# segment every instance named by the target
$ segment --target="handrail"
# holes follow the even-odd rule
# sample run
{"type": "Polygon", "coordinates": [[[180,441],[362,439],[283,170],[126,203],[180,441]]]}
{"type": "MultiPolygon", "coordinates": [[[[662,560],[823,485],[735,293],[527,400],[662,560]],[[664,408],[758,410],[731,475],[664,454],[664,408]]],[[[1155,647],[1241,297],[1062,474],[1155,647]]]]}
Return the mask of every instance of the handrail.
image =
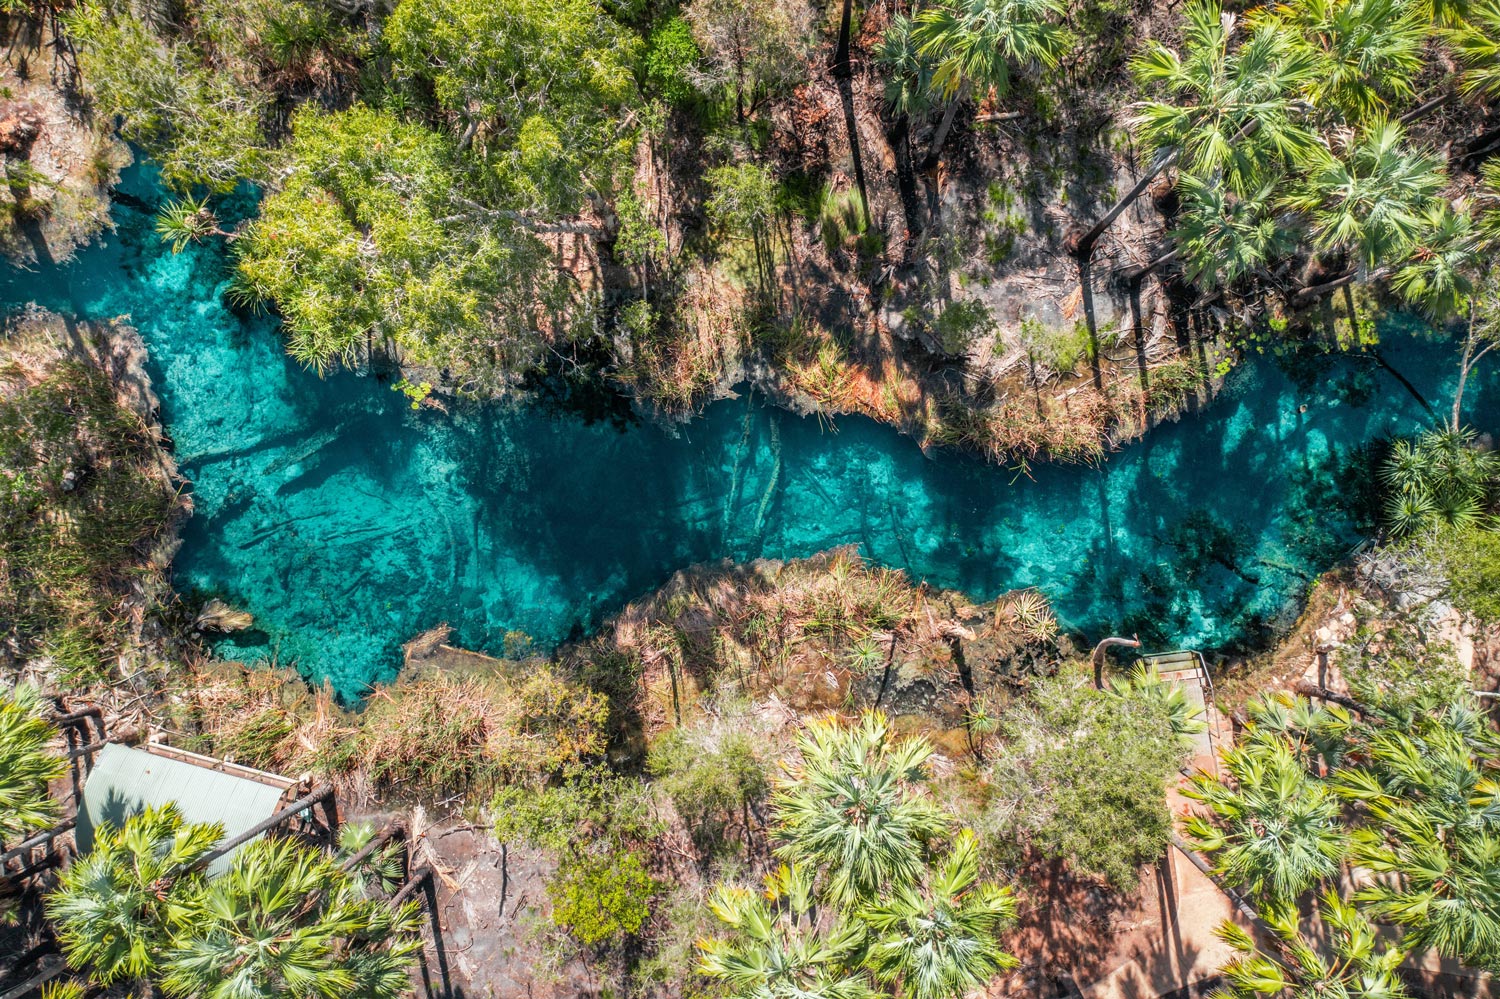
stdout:
{"type": "Polygon", "coordinates": [[[40,846],[44,845],[47,841],[74,828],[76,824],[76,817],[67,819],[55,826],[37,833],[13,847],[0,854],[0,867],[40,846]]]}

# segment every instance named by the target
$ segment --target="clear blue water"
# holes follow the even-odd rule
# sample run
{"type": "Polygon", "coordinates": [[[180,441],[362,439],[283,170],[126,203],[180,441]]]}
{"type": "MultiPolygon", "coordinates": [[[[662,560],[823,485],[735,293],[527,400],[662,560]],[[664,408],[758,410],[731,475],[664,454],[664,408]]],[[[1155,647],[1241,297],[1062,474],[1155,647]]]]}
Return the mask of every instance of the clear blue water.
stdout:
{"type": "MultiPolygon", "coordinates": [[[[1106,631],[1137,631],[1154,643],[1219,646],[1252,638],[1289,613],[1311,576],[1337,562],[1359,538],[1359,516],[1350,503],[1367,441],[1418,427],[1425,417],[1410,396],[1368,359],[1326,361],[1294,380],[1268,359],[1242,365],[1214,404],[1122,450],[1100,468],[1040,467],[1031,479],[955,454],[923,455],[911,440],[862,418],[840,419],[836,428],[771,409],[752,397],[718,403],[675,436],[652,425],[618,427],[534,407],[494,404],[415,412],[385,383],[346,374],[321,379],[285,358],[272,319],[235,314],[223,302],[223,248],[209,245],[173,256],[152,234],[147,209],[159,196],[148,170],[130,171],[116,229],[65,266],[23,271],[0,267],[0,303],[28,302],[87,318],[128,317],[147,342],[164,418],[197,505],[174,568],[178,589],[217,593],[256,614],[256,628],[219,643],[222,655],[250,660],[272,656],[351,697],[397,672],[400,642],[444,621],[467,646],[499,652],[508,632],[523,632],[544,647],[587,630],[685,565],[718,558],[798,557],[846,543],[930,583],[987,598],[1014,587],[1038,586],[1050,596],[1064,623],[1094,638],[1106,631]]],[[[1442,399],[1455,368],[1453,346],[1392,335],[1384,353],[1432,399],[1442,399]]],[[[1469,398],[1492,405],[1497,394],[1486,376],[1469,398]]]]}

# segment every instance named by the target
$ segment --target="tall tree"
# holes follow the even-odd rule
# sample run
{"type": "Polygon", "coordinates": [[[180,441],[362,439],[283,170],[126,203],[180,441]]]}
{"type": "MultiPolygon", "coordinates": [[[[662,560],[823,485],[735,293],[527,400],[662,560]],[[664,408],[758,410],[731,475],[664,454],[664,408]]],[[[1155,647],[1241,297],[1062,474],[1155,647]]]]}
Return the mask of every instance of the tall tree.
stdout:
{"type": "Polygon", "coordinates": [[[1230,284],[1293,250],[1296,244],[1295,235],[1278,216],[1271,201],[1273,187],[1268,186],[1248,196],[1238,195],[1221,184],[1207,182],[1185,173],[1178,182],[1182,208],[1171,236],[1181,256],[1185,277],[1204,290],[1230,284]]]}
{"type": "Polygon", "coordinates": [[[778,855],[794,863],[825,871],[828,895],[841,905],[877,898],[889,884],[919,882],[930,842],[948,832],[949,821],[929,798],[917,792],[930,776],[927,763],[934,749],[922,740],[892,741],[887,720],[879,712],[865,715],[857,726],[846,727],[831,719],[813,723],[798,740],[799,758],[787,765],[785,775],[777,781],[772,802],[777,811],[778,855]]]}
{"type": "Polygon", "coordinates": [[[1386,112],[1390,105],[1411,99],[1414,93],[1414,79],[1422,68],[1427,26],[1406,0],[1300,0],[1294,3],[1280,3],[1253,16],[1257,25],[1264,23],[1291,36],[1294,45],[1312,54],[1317,69],[1304,84],[1303,92],[1314,107],[1332,112],[1334,121],[1357,125],[1386,112]]]}
{"type": "Polygon", "coordinates": [[[202,883],[201,862],[223,836],[222,826],[186,823],[176,805],[148,809],[128,819],[122,827],[105,826],[96,830],[93,850],[65,870],[58,888],[45,903],[70,965],[89,974],[98,985],[141,982],[157,974],[182,924],[185,902],[202,883]]]}
{"type": "Polygon", "coordinates": [[[1032,67],[1054,68],[1066,46],[1066,35],[1057,21],[1063,9],[1058,0],[953,0],[919,12],[913,34],[920,54],[933,61],[933,88],[948,103],[923,166],[924,170],[936,166],[960,101],[971,95],[981,95],[992,90],[1001,98],[1009,92],[1015,73],[1032,67]]]}
{"type": "Polygon", "coordinates": [[[1184,794],[1209,806],[1211,817],[1191,816],[1185,826],[1196,847],[1210,854],[1220,875],[1247,888],[1271,910],[1282,910],[1315,885],[1336,877],[1348,841],[1339,824],[1340,802],[1329,787],[1306,774],[1286,738],[1267,734],[1257,734],[1222,755],[1228,782],[1200,772],[1184,794]]]}
{"type": "Polygon", "coordinates": [[[1377,947],[1375,926],[1354,907],[1330,890],[1321,897],[1318,907],[1320,925],[1315,933],[1304,931],[1296,912],[1267,914],[1267,919],[1277,938],[1273,945],[1263,946],[1232,921],[1224,924],[1216,933],[1238,953],[1220,972],[1226,984],[1216,995],[1223,999],[1257,999],[1261,997],[1284,997],[1288,999],[1408,999],[1409,993],[1397,970],[1406,955],[1400,947],[1377,947]]]}
{"type": "Polygon", "coordinates": [[[254,999],[347,996],[351,999],[399,999],[410,992],[409,975],[421,943],[421,922],[415,902],[392,908],[383,898],[365,898],[359,881],[337,867],[328,857],[289,838],[259,839],[240,849],[227,871],[201,887],[184,907],[177,936],[163,962],[162,986],[169,995],[189,999],[254,999]]]}
{"type": "Polygon", "coordinates": [[[1015,918],[1016,906],[1012,891],[979,880],[978,838],[966,830],[956,837],[950,852],[935,868],[927,885],[895,882],[889,898],[864,909],[860,917],[874,934],[867,960],[879,980],[894,985],[906,999],[956,999],[984,985],[999,971],[1015,967],[1018,961],[1000,947],[997,934],[1015,918]]]}
{"type": "Polygon", "coordinates": [[[765,97],[803,77],[806,71],[812,27],[812,11],[806,0],[690,0],[683,11],[714,75],[711,82],[727,87],[734,96],[737,120],[743,122],[765,97]]]}

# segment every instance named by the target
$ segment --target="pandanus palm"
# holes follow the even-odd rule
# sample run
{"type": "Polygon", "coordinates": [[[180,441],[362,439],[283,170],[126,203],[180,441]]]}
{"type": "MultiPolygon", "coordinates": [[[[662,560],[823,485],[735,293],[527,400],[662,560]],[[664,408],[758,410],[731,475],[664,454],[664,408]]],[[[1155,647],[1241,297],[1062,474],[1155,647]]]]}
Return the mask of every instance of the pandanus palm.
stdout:
{"type": "Polygon", "coordinates": [[[1314,107],[1326,109],[1348,124],[1358,124],[1384,112],[1389,103],[1404,101],[1414,95],[1413,80],[1422,67],[1427,25],[1414,14],[1407,0],[1300,0],[1276,5],[1255,19],[1289,34],[1297,45],[1313,55],[1317,69],[1305,83],[1303,92],[1314,107]]]}
{"type": "Polygon", "coordinates": [[[1001,97],[1008,92],[1018,67],[1055,67],[1064,50],[1067,38],[1057,20],[1063,11],[1059,0],[953,0],[918,13],[913,36],[921,56],[933,61],[933,88],[948,104],[924,166],[935,167],[960,100],[969,93],[993,90],[1001,97]]]}
{"type": "Polygon", "coordinates": [[[1460,91],[1467,96],[1486,101],[1500,99],[1500,0],[1476,0],[1470,5],[1467,17],[1448,32],[1448,39],[1455,55],[1463,70],[1459,83],[1460,91]]]}
{"type": "Polygon", "coordinates": [[[699,941],[701,973],[727,983],[738,999],[873,999],[874,993],[853,959],[861,939],[858,927],[835,928],[830,932],[818,932],[813,876],[799,866],[783,867],[766,877],[766,891],[758,893],[742,888],[721,886],[710,901],[710,908],[727,933],[699,941]]]}
{"type": "Polygon", "coordinates": [[[1377,947],[1375,930],[1369,920],[1331,890],[1320,898],[1319,911],[1322,932],[1314,936],[1302,933],[1296,911],[1266,915],[1278,941],[1273,946],[1263,946],[1232,921],[1221,926],[1217,932],[1238,954],[1220,971],[1225,985],[1213,995],[1219,999],[1255,999],[1266,996],[1306,999],[1404,999],[1410,995],[1396,971],[1405,955],[1399,948],[1377,947]]]}
{"type": "Polygon", "coordinates": [[[98,985],[139,980],[154,974],[182,922],[186,900],[202,885],[200,863],[224,834],[220,825],[187,824],[175,804],[149,809],[128,819],[122,827],[105,826],[96,830],[93,850],[64,871],[59,888],[47,899],[47,913],[56,926],[67,959],[74,968],[87,971],[98,985]]]}
{"type": "Polygon", "coordinates": [[[21,687],[9,694],[0,694],[0,843],[19,839],[50,821],[56,813],[56,806],[48,791],[49,782],[62,776],[66,768],[62,758],[51,753],[47,747],[57,732],[42,716],[42,703],[32,687],[21,687]]]}
{"type": "Polygon", "coordinates": [[[393,909],[384,900],[365,898],[361,884],[323,855],[289,839],[260,839],[238,852],[229,870],[200,889],[185,907],[180,934],[163,966],[163,988],[170,995],[200,999],[306,999],[347,996],[356,999],[398,999],[410,990],[409,972],[420,944],[420,920],[413,902],[393,909]]]}
{"type": "Polygon", "coordinates": [[[1467,211],[1455,211],[1447,202],[1437,201],[1429,205],[1423,215],[1423,225],[1405,262],[1392,278],[1392,286],[1405,302],[1436,321],[1445,321],[1462,311],[1473,293],[1476,268],[1484,257],[1484,242],[1480,229],[1467,211]]]}
{"type": "Polygon", "coordinates": [[[950,853],[936,866],[927,885],[898,883],[889,899],[865,909],[860,917],[873,934],[866,960],[880,981],[895,985],[905,999],[955,999],[987,983],[997,972],[1016,966],[1016,959],[1000,947],[997,934],[1015,918],[1016,904],[1011,891],[979,880],[977,838],[967,830],[956,837],[950,853]]]}
{"type": "Polygon", "coordinates": [[[886,717],[872,712],[849,728],[832,719],[815,722],[798,741],[799,757],[778,781],[771,802],[778,815],[778,855],[806,869],[825,871],[827,896],[843,908],[870,901],[891,884],[916,883],[922,878],[929,842],[949,831],[948,819],[918,788],[929,778],[927,763],[934,749],[919,739],[892,740],[886,717]]]}
{"type": "Polygon", "coordinates": [[[1212,817],[1192,816],[1185,827],[1196,848],[1212,855],[1218,873],[1233,883],[1245,886],[1273,910],[1283,908],[1316,884],[1336,877],[1348,843],[1339,823],[1340,802],[1329,787],[1308,775],[1285,738],[1262,732],[1222,754],[1228,782],[1200,772],[1184,794],[1209,806],[1212,817]]]}
{"type": "Polygon", "coordinates": [[[1477,450],[1473,430],[1434,429],[1423,433],[1414,441],[1398,440],[1381,471],[1381,479],[1390,492],[1386,510],[1387,525],[1395,535],[1405,535],[1445,525],[1461,527],[1481,524],[1495,498],[1500,462],[1493,453],[1477,450]]]}

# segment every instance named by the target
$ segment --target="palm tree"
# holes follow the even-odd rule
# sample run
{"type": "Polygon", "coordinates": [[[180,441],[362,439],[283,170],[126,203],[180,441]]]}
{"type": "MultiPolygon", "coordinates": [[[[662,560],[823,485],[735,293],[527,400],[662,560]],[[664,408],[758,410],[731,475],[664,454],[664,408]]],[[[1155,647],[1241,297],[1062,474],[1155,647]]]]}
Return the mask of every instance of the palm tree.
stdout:
{"type": "Polygon", "coordinates": [[[896,985],[898,995],[910,999],[955,999],[986,984],[996,973],[1016,966],[1017,960],[1000,947],[996,935],[1015,918],[1016,904],[1011,890],[979,881],[977,837],[967,829],[956,837],[950,852],[935,869],[925,889],[917,884],[897,883],[889,899],[864,909],[859,916],[875,936],[865,959],[880,981],[896,985]]]}
{"type": "Polygon", "coordinates": [[[207,197],[195,199],[191,196],[168,202],[157,214],[154,228],[160,238],[171,245],[174,254],[179,253],[190,243],[197,243],[212,235],[224,236],[231,240],[235,238],[235,233],[223,230],[215,213],[207,207],[207,197]]]}
{"type": "Polygon", "coordinates": [[[1335,878],[1348,844],[1339,823],[1340,801],[1327,785],[1307,775],[1287,739],[1267,733],[1255,733],[1246,741],[1222,754],[1230,784],[1201,771],[1184,794],[1209,806],[1213,819],[1195,815],[1186,820],[1186,829],[1196,848],[1215,856],[1216,872],[1233,883],[1245,886],[1272,909],[1281,909],[1319,882],[1335,878]]]}
{"type": "Polygon", "coordinates": [[[74,968],[87,971],[98,985],[142,980],[155,973],[183,919],[184,902],[202,884],[201,861],[223,837],[223,828],[216,824],[186,824],[176,805],[165,805],[128,818],[123,827],[102,826],[96,832],[93,850],[64,871],[58,889],[47,899],[47,914],[55,925],[67,959],[74,968]]]}
{"type": "Polygon", "coordinates": [[[1269,201],[1272,188],[1268,186],[1250,196],[1237,195],[1221,184],[1206,182],[1190,174],[1184,174],[1178,182],[1182,206],[1172,238],[1181,257],[1185,276],[1202,290],[1230,284],[1295,249],[1295,238],[1274,214],[1269,201]]]}
{"type": "Polygon", "coordinates": [[[1066,44],[1066,36],[1056,19],[1063,13],[1060,0],[952,0],[948,3],[918,13],[913,34],[920,54],[934,62],[933,86],[948,104],[922,168],[930,169],[936,165],[960,100],[974,91],[994,90],[1001,97],[1010,91],[1014,65],[1055,68],[1066,44]]]}
{"type": "Polygon", "coordinates": [[[1500,97],[1500,0],[1472,0],[1467,17],[1446,33],[1458,62],[1464,67],[1459,84],[1460,92],[1469,97],[1484,101],[1492,101],[1500,97]]]}
{"type": "Polygon", "coordinates": [[[1386,878],[1376,878],[1353,896],[1374,916],[1405,927],[1404,945],[1416,949],[1431,947],[1473,966],[1500,967],[1500,783],[1493,774],[1498,744],[1479,713],[1464,705],[1455,705],[1442,714],[1416,713],[1409,731],[1383,727],[1369,738],[1363,766],[1339,771],[1331,782],[1341,796],[1360,806],[1372,821],[1355,836],[1351,856],[1361,867],[1386,878]]]}
{"type": "Polygon", "coordinates": [[[1285,737],[1296,751],[1303,766],[1311,772],[1328,772],[1342,763],[1349,748],[1349,739],[1354,723],[1349,710],[1336,704],[1320,706],[1305,698],[1286,693],[1279,693],[1250,701],[1246,707],[1247,717],[1256,731],[1285,737]]]}
{"type": "Polygon", "coordinates": [[[856,726],[847,727],[832,718],[814,722],[798,740],[800,759],[787,765],[785,775],[777,781],[771,802],[777,813],[778,854],[796,865],[825,872],[824,892],[837,906],[848,907],[874,899],[889,885],[920,882],[929,842],[949,831],[948,818],[918,790],[929,777],[927,762],[934,748],[921,739],[892,741],[884,714],[867,713],[856,726]]]}
{"type": "Polygon", "coordinates": [[[1297,191],[1284,199],[1284,205],[1307,216],[1314,248],[1322,252],[1346,251],[1360,269],[1372,269],[1389,260],[1404,260],[1422,234],[1427,210],[1446,182],[1440,161],[1433,155],[1406,147],[1400,124],[1377,117],[1350,145],[1344,157],[1323,156],[1297,191]]]}
{"type": "Polygon", "coordinates": [[[933,89],[933,61],[921,54],[911,18],[903,14],[897,14],[892,19],[875,51],[875,60],[884,72],[886,82],[884,92],[885,104],[901,123],[930,110],[933,89]]]}
{"type": "Polygon", "coordinates": [[[41,717],[42,702],[34,688],[21,686],[7,694],[0,694],[0,843],[18,840],[50,822],[56,814],[56,804],[48,793],[49,782],[62,777],[66,771],[65,761],[49,751],[48,746],[56,735],[54,727],[41,717]]]}
{"type": "Polygon", "coordinates": [[[1374,928],[1365,916],[1330,889],[1318,902],[1322,932],[1315,937],[1301,933],[1296,912],[1269,914],[1265,917],[1278,938],[1275,946],[1261,947],[1247,932],[1233,922],[1225,922],[1216,933],[1239,954],[1220,970],[1226,984],[1214,994],[1222,999],[1256,999],[1268,996],[1290,999],[1406,999],[1410,994],[1396,971],[1405,955],[1401,949],[1390,947],[1377,949],[1374,928]]]}
{"type": "Polygon", "coordinates": [[[1391,493],[1386,505],[1387,523],[1393,534],[1401,536],[1441,526],[1462,527],[1480,524],[1495,500],[1497,481],[1500,476],[1500,457],[1477,449],[1473,430],[1444,428],[1425,431],[1416,441],[1398,440],[1381,471],[1381,479],[1391,493]]]}
{"type": "Polygon", "coordinates": [[[184,907],[178,935],[163,963],[162,987],[170,996],[198,999],[268,999],[349,996],[355,999],[397,999],[410,991],[410,971],[421,944],[419,915],[415,902],[392,908],[382,900],[365,898],[361,883],[339,869],[329,858],[288,838],[262,839],[243,847],[226,872],[200,888],[184,907]]]}
{"type": "Polygon", "coordinates": [[[1210,0],[1190,5],[1184,30],[1185,56],[1155,41],[1132,62],[1132,69],[1141,86],[1163,90],[1167,100],[1141,102],[1133,119],[1138,136],[1153,150],[1171,149],[1185,170],[1205,180],[1220,179],[1239,195],[1259,190],[1284,169],[1305,164],[1320,148],[1319,139],[1306,120],[1297,97],[1317,72],[1316,58],[1271,24],[1259,24],[1238,47],[1231,47],[1236,19],[1210,0]]]}
{"type": "Polygon", "coordinates": [[[1303,92],[1314,107],[1329,109],[1349,124],[1358,124],[1385,112],[1389,102],[1405,101],[1414,95],[1413,80],[1422,67],[1427,25],[1415,15],[1406,0],[1299,0],[1295,3],[1280,3],[1255,18],[1289,34],[1315,57],[1316,71],[1305,83],[1303,92]]]}
{"type": "Polygon", "coordinates": [[[1444,321],[1461,312],[1474,291],[1475,269],[1484,258],[1484,243],[1480,229],[1467,211],[1456,211],[1446,202],[1438,201],[1429,205],[1423,216],[1423,226],[1405,262],[1392,276],[1392,287],[1406,302],[1437,322],[1444,321]]]}
{"type": "MultiPolygon", "coordinates": [[[[1091,340],[1097,347],[1097,326],[1093,308],[1091,266],[1093,250],[1106,230],[1145,190],[1159,173],[1179,163],[1206,183],[1225,184],[1238,196],[1260,190],[1286,167],[1308,161],[1320,143],[1299,112],[1297,95],[1316,71],[1312,54],[1292,44],[1285,33],[1263,25],[1233,48],[1235,17],[1223,14],[1216,0],[1201,0],[1187,7],[1183,54],[1154,41],[1130,65],[1141,87],[1160,89],[1167,99],[1142,101],[1132,119],[1133,129],[1155,157],[1144,175],[1091,228],[1072,241],[1071,251],[1078,262],[1082,303],[1091,340]]],[[[1102,389],[1102,379],[1096,364],[1095,384],[1102,389]]]]}
{"type": "Polygon", "coordinates": [[[726,936],[708,938],[697,943],[701,956],[699,970],[706,975],[727,982],[738,999],[874,999],[875,994],[856,964],[861,935],[858,926],[838,926],[819,932],[813,874],[796,865],[784,866],[766,876],[764,893],[737,887],[720,885],[710,902],[710,910],[729,932],[726,936]]]}

